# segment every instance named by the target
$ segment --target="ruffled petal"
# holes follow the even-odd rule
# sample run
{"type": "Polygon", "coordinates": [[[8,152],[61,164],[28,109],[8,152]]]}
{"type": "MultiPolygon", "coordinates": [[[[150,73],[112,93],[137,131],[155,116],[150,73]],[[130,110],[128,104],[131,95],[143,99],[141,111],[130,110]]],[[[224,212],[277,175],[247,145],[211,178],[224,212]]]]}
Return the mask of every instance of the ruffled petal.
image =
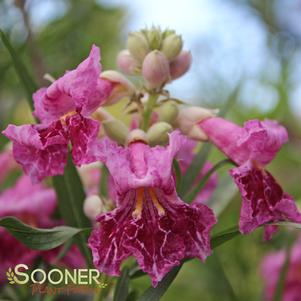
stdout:
{"type": "Polygon", "coordinates": [[[253,166],[249,161],[248,163],[239,167],[232,169],[230,173],[240,191],[242,198],[242,204],[240,218],[240,231],[245,234],[250,233],[258,227],[270,222],[287,221],[301,223],[301,216],[294,201],[290,195],[286,194],[268,171],[259,169],[253,166]]]}
{"type": "Polygon", "coordinates": [[[54,122],[49,127],[34,125],[27,125],[19,126],[9,125],[3,134],[13,142],[13,154],[15,159],[22,167],[25,173],[30,176],[34,183],[41,181],[45,176],[52,176],[60,174],[63,174],[67,158],[67,151],[68,153],[67,144],[68,140],[65,131],[60,122],[54,122]]]}
{"type": "Polygon", "coordinates": [[[39,118],[41,122],[48,123],[57,120],[64,115],[72,111],[78,111],[85,116],[90,115],[109,95],[113,87],[110,82],[99,78],[101,72],[100,57],[100,49],[93,44],[89,57],[82,62],[76,69],[66,72],[66,74],[54,82],[47,88],[40,88],[33,96],[35,108],[34,115],[39,118]]]}
{"type": "Polygon", "coordinates": [[[175,194],[171,195],[166,195],[162,192],[156,190],[157,195],[164,210],[164,214],[154,205],[149,194],[145,191],[145,200],[141,214],[138,218],[133,214],[134,204],[134,192],[130,191],[126,196],[127,200],[123,201],[124,206],[120,207],[109,213],[103,214],[98,217],[99,227],[93,231],[89,241],[89,245],[92,250],[94,261],[94,265],[102,272],[116,276],[120,274],[120,266],[123,260],[130,256],[134,256],[142,270],[150,275],[154,287],[174,266],[178,266],[185,257],[197,257],[203,260],[211,253],[210,242],[210,232],[212,227],[216,221],[213,212],[209,208],[204,205],[194,205],[190,206],[179,200],[175,194]]]}
{"type": "Polygon", "coordinates": [[[275,156],[281,147],[288,139],[288,137],[286,129],[275,121],[267,120],[263,121],[251,120],[245,123],[243,128],[231,122],[219,117],[214,117],[203,120],[199,124],[199,125],[213,143],[230,158],[236,163],[240,165],[250,160],[254,160],[258,162],[263,166],[269,163],[275,156]]]}
{"type": "Polygon", "coordinates": [[[23,176],[19,178],[15,186],[4,191],[0,196],[0,216],[6,216],[11,215],[20,217],[25,215],[27,216],[29,215],[36,216],[42,219],[46,216],[48,216],[53,213],[56,205],[56,195],[53,189],[47,188],[40,183],[36,184],[32,184],[31,179],[27,176],[23,175],[23,176]]]}
{"type": "Polygon", "coordinates": [[[141,142],[136,142],[125,148],[120,146],[108,139],[103,139],[100,146],[98,148],[96,157],[105,163],[114,179],[117,191],[122,194],[130,189],[148,186],[159,186],[166,189],[172,185],[174,180],[171,176],[173,159],[179,150],[181,146],[187,139],[177,131],[170,134],[170,135],[169,145],[165,147],[159,146],[151,147],[141,142]]]}
{"type": "Polygon", "coordinates": [[[99,130],[99,123],[94,120],[86,118],[79,114],[75,114],[67,118],[66,123],[68,128],[69,134],[70,139],[72,144],[72,157],[75,164],[79,166],[86,163],[91,163],[96,160],[96,159],[91,152],[93,148],[97,138],[99,130]]]}

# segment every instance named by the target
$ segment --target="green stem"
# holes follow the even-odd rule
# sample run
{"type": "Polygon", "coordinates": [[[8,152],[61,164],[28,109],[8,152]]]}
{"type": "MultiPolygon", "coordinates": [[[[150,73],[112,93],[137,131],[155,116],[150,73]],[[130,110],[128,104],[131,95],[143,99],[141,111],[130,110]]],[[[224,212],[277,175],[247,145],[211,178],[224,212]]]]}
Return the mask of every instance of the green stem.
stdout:
{"type": "Polygon", "coordinates": [[[147,102],[146,105],[143,116],[143,125],[142,129],[145,131],[148,129],[151,117],[152,112],[155,105],[157,101],[158,97],[158,95],[156,94],[150,94],[147,102]]]}

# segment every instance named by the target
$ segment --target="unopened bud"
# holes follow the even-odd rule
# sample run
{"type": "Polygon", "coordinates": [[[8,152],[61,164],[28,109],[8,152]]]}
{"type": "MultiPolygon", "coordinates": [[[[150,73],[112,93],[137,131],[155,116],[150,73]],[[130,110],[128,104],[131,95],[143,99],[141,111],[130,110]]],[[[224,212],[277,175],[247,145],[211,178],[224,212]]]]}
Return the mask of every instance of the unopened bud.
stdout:
{"type": "Polygon", "coordinates": [[[118,72],[113,70],[109,70],[101,73],[100,78],[103,79],[110,81],[113,85],[113,88],[111,92],[104,105],[111,105],[117,102],[123,98],[127,96],[129,96],[133,95],[135,91],[135,87],[134,86],[125,76],[118,72]]]}
{"type": "Polygon", "coordinates": [[[147,133],[147,137],[150,145],[153,146],[158,145],[162,145],[166,144],[169,140],[168,132],[172,131],[172,126],[169,124],[165,122],[159,122],[157,123],[156,123],[150,127],[147,133]]]}
{"type": "Polygon", "coordinates": [[[127,74],[132,75],[138,72],[139,68],[139,64],[138,63],[130,53],[127,49],[123,49],[125,50],[120,51],[117,57],[117,65],[123,72],[127,74]]]}
{"type": "Polygon", "coordinates": [[[87,197],[84,202],[83,210],[86,216],[92,220],[93,221],[95,221],[96,218],[99,214],[104,212],[104,206],[102,201],[99,196],[95,195],[90,195],[92,196],[87,197]]]}
{"type": "Polygon", "coordinates": [[[172,60],[177,57],[182,49],[182,46],[183,44],[181,36],[174,34],[170,34],[164,39],[161,50],[169,60],[172,60]]]}
{"type": "Polygon", "coordinates": [[[99,108],[94,112],[92,114],[93,119],[95,119],[102,123],[102,122],[110,120],[113,120],[114,118],[113,116],[104,109],[101,107],[99,108]]]}
{"type": "Polygon", "coordinates": [[[169,63],[167,59],[163,53],[157,50],[154,50],[148,54],[145,58],[143,62],[142,69],[142,73],[150,88],[157,88],[162,86],[167,82],[168,82],[170,78],[169,67],[169,63]]]}
{"type": "Polygon", "coordinates": [[[191,54],[189,51],[183,50],[170,64],[170,73],[171,77],[173,80],[178,78],[185,74],[189,69],[191,64],[192,58],[191,54]]]}
{"type": "Polygon", "coordinates": [[[177,118],[179,111],[178,107],[176,104],[169,102],[167,102],[161,106],[158,113],[159,113],[159,117],[160,121],[162,121],[166,122],[170,124],[174,124],[177,118]]]}
{"type": "Polygon", "coordinates": [[[151,50],[160,49],[162,40],[162,33],[160,28],[158,27],[154,27],[154,26],[150,29],[142,30],[142,31],[147,38],[148,42],[148,44],[151,50]]]}
{"type": "Polygon", "coordinates": [[[119,144],[124,145],[128,136],[128,128],[120,121],[116,119],[111,119],[113,120],[108,120],[103,122],[102,124],[106,134],[112,139],[119,143],[119,144]]]}
{"type": "Polygon", "coordinates": [[[140,141],[146,143],[148,143],[148,139],[146,134],[143,130],[139,129],[133,129],[128,135],[127,139],[127,143],[128,145],[132,143],[140,141]]]}
{"type": "Polygon", "coordinates": [[[186,135],[193,139],[201,141],[207,140],[207,136],[201,129],[198,125],[199,122],[205,119],[210,117],[214,117],[218,111],[216,110],[211,110],[199,107],[190,107],[181,110],[178,115],[177,122],[179,129],[186,135]]]}
{"type": "Polygon", "coordinates": [[[144,58],[150,50],[149,47],[148,42],[144,34],[140,32],[133,32],[129,34],[127,42],[127,48],[134,59],[135,59],[139,62],[142,62],[144,58]]]}

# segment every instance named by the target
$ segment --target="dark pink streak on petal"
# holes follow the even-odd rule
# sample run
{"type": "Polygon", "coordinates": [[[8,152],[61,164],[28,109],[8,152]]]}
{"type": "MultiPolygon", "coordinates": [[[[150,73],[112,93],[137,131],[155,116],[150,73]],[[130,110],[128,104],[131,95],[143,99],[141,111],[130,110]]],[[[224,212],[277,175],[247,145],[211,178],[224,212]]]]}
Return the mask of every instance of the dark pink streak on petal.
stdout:
{"type": "Polygon", "coordinates": [[[233,169],[229,171],[240,191],[242,198],[242,204],[240,218],[240,231],[245,234],[254,230],[258,227],[267,223],[281,221],[301,222],[301,216],[291,196],[285,193],[269,172],[265,170],[261,170],[254,167],[249,163],[233,169]]]}
{"type": "Polygon", "coordinates": [[[92,151],[97,139],[98,134],[99,130],[99,124],[97,121],[87,118],[86,118],[79,114],[75,114],[67,118],[66,122],[68,129],[70,138],[72,145],[72,154],[73,162],[78,166],[85,163],[90,163],[95,161],[93,156],[92,151]]]}

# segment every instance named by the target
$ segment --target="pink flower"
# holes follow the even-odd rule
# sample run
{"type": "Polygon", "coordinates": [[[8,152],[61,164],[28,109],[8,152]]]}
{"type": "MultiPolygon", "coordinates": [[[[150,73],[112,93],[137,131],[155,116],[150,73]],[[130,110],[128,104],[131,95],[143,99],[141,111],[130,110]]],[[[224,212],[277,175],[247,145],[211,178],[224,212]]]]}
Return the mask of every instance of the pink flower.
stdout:
{"type": "MultiPolygon", "coordinates": [[[[41,183],[33,184],[28,176],[22,175],[17,181],[14,186],[3,191],[0,195],[0,218],[7,216],[14,216],[21,220],[25,223],[35,227],[44,228],[49,228],[60,225],[62,222],[53,220],[50,216],[54,213],[56,206],[56,196],[54,190],[45,186],[41,183]]],[[[59,253],[61,249],[60,247],[44,252],[29,249],[16,239],[7,231],[3,228],[0,228],[0,282],[6,278],[5,273],[9,267],[13,268],[16,264],[23,263],[31,266],[36,258],[40,256],[44,258],[48,263],[52,264],[59,253]]],[[[73,268],[84,267],[84,262],[83,257],[81,256],[77,247],[73,246],[67,254],[56,264],[63,265],[73,268]]],[[[1,156],[5,154],[4,152],[1,156]]]]}
{"type": "Polygon", "coordinates": [[[89,156],[89,149],[93,144],[97,137],[99,127],[99,123],[92,119],[88,118],[93,111],[106,100],[113,88],[112,83],[99,77],[101,71],[100,58],[100,49],[93,45],[89,57],[85,60],[74,70],[68,72],[49,86],[48,88],[41,88],[33,95],[35,108],[34,115],[39,118],[42,124],[36,125],[25,125],[21,126],[9,125],[3,134],[13,142],[13,153],[16,160],[23,168],[26,174],[30,175],[34,183],[39,181],[48,176],[63,174],[66,163],[68,150],[68,143],[71,142],[72,146],[72,157],[75,164],[80,165],[84,163],[93,161],[93,157],[89,156]]]}
{"type": "MultiPolygon", "coordinates": [[[[301,222],[301,216],[291,196],[284,192],[280,186],[268,171],[263,169],[275,156],[281,147],[288,139],[286,129],[274,121],[267,120],[263,121],[253,120],[247,122],[241,127],[227,120],[217,117],[202,120],[199,125],[213,143],[232,160],[239,166],[232,169],[230,173],[241,193],[242,197],[242,203],[239,226],[242,233],[249,233],[262,225],[273,222],[289,220],[293,222],[301,222]]],[[[276,230],[275,226],[266,226],[265,237],[268,240],[276,230]]]]}
{"type": "Polygon", "coordinates": [[[0,173],[0,183],[2,183],[5,179],[8,173],[10,172],[17,167],[17,165],[13,157],[13,155],[11,151],[9,150],[0,154],[0,164],[1,168],[0,173]]]}
{"type": "Polygon", "coordinates": [[[89,245],[93,252],[94,265],[102,272],[115,276],[120,274],[120,266],[123,260],[132,255],[136,258],[141,269],[150,275],[154,286],[158,283],[171,268],[178,265],[185,257],[197,257],[203,260],[211,253],[209,234],[216,221],[213,212],[203,204],[197,204],[189,205],[180,200],[176,193],[174,179],[172,173],[172,161],[183,143],[183,137],[177,132],[170,134],[170,144],[166,147],[150,147],[142,141],[131,142],[128,147],[120,147],[105,138],[101,151],[101,157],[113,177],[117,196],[117,208],[111,212],[99,215],[97,219],[99,226],[92,233],[89,239],[89,245]]]}
{"type": "MultiPolygon", "coordinates": [[[[293,247],[291,251],[290,257],[290,261],[284,285],[283,297],[282,300],[285,301],[299,301],[301,294],[301,239],[299,238],[293,247]]],[[[269,301],[273,300],[273,299],[281,272],[286,259],[286,252],[283,250],[269,254],[265,257],[262,264],[262,273],[263,279],[265,283],[265,300],[269,301]]]]}

